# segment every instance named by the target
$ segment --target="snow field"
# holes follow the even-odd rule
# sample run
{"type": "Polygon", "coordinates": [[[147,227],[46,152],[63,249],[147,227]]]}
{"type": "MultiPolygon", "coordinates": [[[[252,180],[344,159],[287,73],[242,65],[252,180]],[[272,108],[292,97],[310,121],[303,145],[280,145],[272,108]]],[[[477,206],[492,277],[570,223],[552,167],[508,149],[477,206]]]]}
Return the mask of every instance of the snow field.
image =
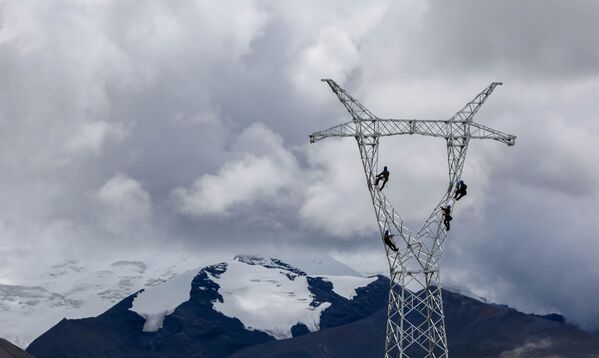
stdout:
{"type": "Polygon", "coordinates": [[[321,303],[315,307],[311,306],[314,297],[309,291],[307,277],[291,273],[287,270],[266,268],[258,265],[249,265],[236,261],[231,261],[228,266],[227,271],[218,278],[212,277],[213,281],[220,285],[219,293],[223,296],[223,303],[215,302],[214,308],[227,316],[237,318],[250,330],[256,329],[267,333],[277,339],[292,338],[291,328],[298,323],[303,323],[311,332],[319,330],[321,312],[331,305],[327,302],[321,303]]]}

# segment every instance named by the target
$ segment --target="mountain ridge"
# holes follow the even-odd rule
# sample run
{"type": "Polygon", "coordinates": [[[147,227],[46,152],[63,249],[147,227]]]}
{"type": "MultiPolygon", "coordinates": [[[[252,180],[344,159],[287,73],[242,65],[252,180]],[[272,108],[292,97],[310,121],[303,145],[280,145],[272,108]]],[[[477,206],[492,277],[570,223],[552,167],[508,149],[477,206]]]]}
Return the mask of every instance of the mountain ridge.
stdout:
{"type": "Polygon", "coordinates": [[[290,338],[320,329],[322,321],[325,327],[348,323],[369,315],[386,301],[387,296],[388,278],[379,275],[364,287],[358,287],[356,295],[350,300],[333,292],[333,284],[320,277],[310,277],[303,271],[276,259],[237,257],[233,260],[204,267],[193,278],[190,284],[188,300],[178,305],[170,314],[166,314],[161,327],[154,332],[143,331],[146,320],[132,309],[136,300],[153,291],[158,293],[158,288],[151,288],[131,295],[97,317],[73,320],[63,320],[32,342],[27,350],[41,357],[63,357],[76,356],[101,357],[109,354],[113,356],[171,356],[200,355],[212,357],[221,357],[247,346],[283,338],[275,333],[288,329],[290,338]],[[268,310],[267,316],[269,324],[275,324],[274,329],[259,329],[265,306],[268,310]],[[237,317],[227,315],[226,301],[237,303],[237,317]],[[265,301],[261,307],[239,310],[255,303],[256,299],[265,301]],[[317,313],[312,319],[304,320],[305,316],[317,313]],[[94,352],[87,351],[91,345],[97,347],[94,352]],[[279,319],[278,323],[272,322],[273,318],[279,319]],[[326,314],[320,315],[325,308],[326,314]],[[63,338],[72,337],[72,341],[63,338]]]}
{"type": "MultiPolygon", "coordinates": [[[[140,357],[289,357],[372,357],[380,357],[384,341],[389,280],[386,276],[343,278],[339,276],[309,276],[302,270],[277,259],[239,255],[232,260],[204,267],[189,282],[187,300],[163,311],[164,315],[161,325],[154,331],[143,330],[148,319],[133,309],[136,301],[145,296],[163,299],[159,287],[140,291],[124,299],[98,317],[73,320],[63,320],[35,340],[26,350],[39,357],[140,357]]],[[[444,289],[443,294],[449,345],[452,355],[463,357],[514,357],[521,352],[534,356],[538,354],[558,354],[564,357],[578,357],[599,355],[599,337],[565,324],[562,316],[525,314],[504,305],[490,304],[444,289]]]]}

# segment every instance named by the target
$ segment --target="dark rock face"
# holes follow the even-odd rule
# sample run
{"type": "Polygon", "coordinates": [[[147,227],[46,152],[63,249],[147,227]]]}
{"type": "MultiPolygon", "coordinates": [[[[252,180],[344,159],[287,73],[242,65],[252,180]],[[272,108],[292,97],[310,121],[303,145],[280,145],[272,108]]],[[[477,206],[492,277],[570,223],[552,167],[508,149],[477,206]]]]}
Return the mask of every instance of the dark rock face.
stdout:
{"type": "Polygon", "coordinates": [[[356,357],[365,358],[374,357],[379,358],[384,356],[385,323],[386,323],[387,310],[386,305],[373,314],[361,320],[348,324],[323,330],[296,338],[272,342],[247,348],[233,354],[231,358],[306,358],[323,358],[338,357],[346,358],[356,357]]]}
{"type": "MultiPolygon", "coordinates": [[[[599,336],[584,332],[574,327],[556,321],[554,316],[549,317],[524,314],[505,306],[488,304],[448,291],[443,291],[450,356],[455,357],[561,357],[599,357],[599,336]]],[[[385,337],[386,308],[381,308],[371,316],[353,323],[328,329],[291,339],[266,343],[241,350],[230,356],[237,358],[260,357],[264,358],[287,357],[308,357],[312,358],[339,357],[382,357],[385,337]]],[[[412,353],[409,357],[419,357],[412,353]]]]}
{"type": "MultiPolygon", "coordinates": [[[[162,328],[155,332],[143,332],[144,318],[129,310],[136,295],[128,297],[98,317],[75,320],[64,320],[34,341],[27,350],[39,358],[54,357],[66,358],[73,357],[243,357],[383,357],[386,321],[386,308],[389,280],[382,275],[368,285],[357,289],[356,296],[349,300],[335,293],[331,283],[321,278],[307,276],[308,288],[314,297],[311,305],[315,307],[325,301],[331,304],[321,315],[320,331],[311,333],[304,324],[296,324],[291,330],[293,338],[277,341],[266,333],[256,330],[247,330],[239,319],[226,316],[214,309],[214,303],[223,301],[219,285],[209,277],[220,277],[227,269],[226,262],[202,269],[191,282],[189,300],[178,306],[172,314],[166,316],[162,328]]],[[[567,357],[599,357],[599,337],[564,323],[563,317],[556,315],[539,316],[520,313],[506,306],[489,304],[455,293],[443,291],[444,305],[450,352],[452,357],[544,357],[552,356],[567,357]]],[[[290,280],[307,274],[280,261],[244,256],[235,259],[249,265],[258,265],[287,272],[290,280]]]]}
{"type": "Polygon", "coordinates": [[[538,317],[546,319],[560,323],[565,323],[565,318],[561,315],[554,313],[550,314],[544,315],[538,315],[538,317]]]}
{"type": "Polygon", "coordinates": [[[467,357],[497,357],[503,354],[509,357],[517,357],[518,351],[521,357],[546,357],[550,356],[569,357],[583,357],[599,355],[599,336],[582,331],[577,328],[555,320],[557,314],[550,317],[522,313],[503,305],[486,304],[468,297],[444,291],[444,304],[446,315],[446,325],[450,350],[452,356],[467,357]]]}
{"type": "Polygon", "coordinates": [[[0,339],[0,358],[33,358],[32,355],[22,350],[18,347],[7,341],[1,338],[0,339]]]}
{"type": "Polygon", "coordinates": [[[238,255],[234,257],[236,261],[242,262],[249,265],[259,265],[267,268],[282,269],[298,275],[306,276],[305,272],[286,263],[280,260],[275,258],[265,259],[261,257],[256,256],[244,255],[238,255]]]}
{"type": "Polygon", "coordinates": [[[331,306],[324,311],[321,316],[320,327],[321,330],[342,325],[353,322],[370,315],[374,313],[382,307],[386,306],[388,296],[389,278],[379,275],[375,281],[364,287],[361,287],[356,290],[356,295],[350,301],[344,297],[340,296],[334,292],[332,283],[326,281],[319,277],[313,278],[308,278],[310,292],[315,296],[314,301],[319,302],[330,302],[331,306]]]}

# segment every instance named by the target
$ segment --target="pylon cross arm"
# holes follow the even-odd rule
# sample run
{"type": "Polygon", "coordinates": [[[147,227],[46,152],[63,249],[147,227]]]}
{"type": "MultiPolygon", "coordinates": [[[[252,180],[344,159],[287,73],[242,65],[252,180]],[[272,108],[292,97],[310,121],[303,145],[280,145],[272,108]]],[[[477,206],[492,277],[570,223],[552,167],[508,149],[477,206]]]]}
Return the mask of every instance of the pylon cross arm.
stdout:
{"type": "Polygon", "coordinates": [[[376,116],[334,81],[330,79],[321,80],[327,83],[352,117],[352,120],[312,134],[310,138],[311,144],[327,137],[360,137],[365,138],[409,134],[414,134],[444,138],[448,140],[493,139],[511,146],[515,143],[515,136],[509,135],[483,125],[473,122],[473,117],[498,85],[502,85],[502,82],[493,82],[479,93],[469,102],[448,120],[385,119],[376,116]]]}
{"type": "Polygon", "coordinates": [[[312,133],[310,136],[310,142],[313,143],[328,137],[353,137],[357,136],[358,132],[358,122],[351,121],[349,122],[343,123],[332,127],[322,131],[312,133]]]}
{"type": "Polygon", "coordinates": [[[507,134],[489,127],[483,125],[478,123],[469,123],[469,128],[470,138],[477,139],[492,139],[506,144],[509,146],[513,146],[515,143],[516,136],[507,134]]]}
{"type": "Polygon", "coordinates": [[[322,131],[315,132],[310,135],[310,142],[312,143],[330,137],[377,137],[409,134],[413,134],[451,139],[493,139],[511,146],[514,145],[516,137],[483,125],[478,123],[461,120],[460,121],[442,120],[386,119],[382,119],[378,118],[373,120],[350,121],[332,127],[322,131]]]}

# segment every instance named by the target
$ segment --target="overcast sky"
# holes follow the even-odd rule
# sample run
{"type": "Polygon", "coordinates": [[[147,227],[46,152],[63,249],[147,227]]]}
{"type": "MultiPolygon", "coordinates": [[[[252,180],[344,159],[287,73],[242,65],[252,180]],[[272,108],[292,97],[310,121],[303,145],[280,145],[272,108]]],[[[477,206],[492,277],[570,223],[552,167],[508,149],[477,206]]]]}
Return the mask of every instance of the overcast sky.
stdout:
{"type": "MultiPolygon", "coordinates": [[[[204,252],[261,253],[292,252],[299,257],[328,252],[362,267],[384,269],[385,261],[355,142],[350,138],[308,144],[308,134],[349,119],[342,106],[320,78],[333,78],[379,117],[447,119],[492,81],[503,81],[477,115],[476,121],[518,136],[515,148],[488,141],[472,141],[464,171],[469,194],[455,210],[441,273],[447,285],[461,285],[496,302],[506,303],[526,311],[559,312],[586,328],[599,329],[599,239],[592,226],[599,221],[599,108],[599,3],[592,1],[430,1],[217,1],[0,1],[0,281],[18,270],[31,270],[68,259],[173,247],[204,252]]],[[[447,187],[447,166],[444,140],[412,136],[383,139],[380,162],[392,171],[387,193],[411,226],[417,229],[447,187]]]]}

